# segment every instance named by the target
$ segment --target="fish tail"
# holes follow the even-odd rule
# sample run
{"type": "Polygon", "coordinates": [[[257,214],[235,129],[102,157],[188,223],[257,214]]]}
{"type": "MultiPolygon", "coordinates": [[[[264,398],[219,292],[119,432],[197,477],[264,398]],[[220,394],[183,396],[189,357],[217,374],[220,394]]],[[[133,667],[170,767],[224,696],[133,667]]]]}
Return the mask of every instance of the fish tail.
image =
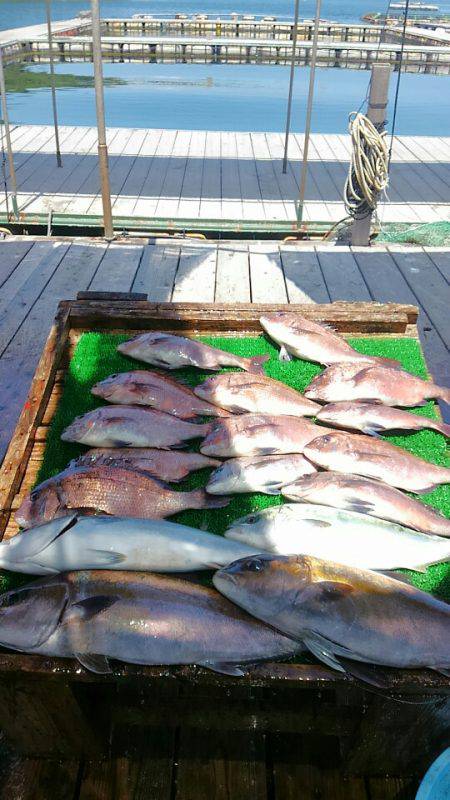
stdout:
{"type": "Polygon", "coordinates": [[[437,386],[436,389],[436,397],[441,400],[449,404],[450,404],[450,388],[437,386]]]}
{"type": "Polygon", "coordinates": [[[221,496],[221,497],[210,496],[203,488],[189,493],[189,507],[195,509],[205,509],[222,508],[228,505],[230,501],[230,498],[221,496]]]}
{"type": "Polygon", "coordinates": [[[207,422],[209,423],[200,424],[196,424],[196,427],[198,431],[198,435],[203,437],[203,436],[207,437],[206,436],[211,433],[213,428],[215,424],[215,422],[207,422]]]}
{"type": "Polygon", "coordinates": [[[244,367],[248,372],[256,374],[264,374],[263,364],[269,360],[270,356],[267,354],[260,356],[256,356],[246,360],[246,366],[244,367]]]}
{"type": "Polygon", "coordinates": [[[440,422],[436,421],[433,425],[433,429],[441,433],[448,438],[450,438],[450,424],[447,424],[443,422],[440,422]]]}

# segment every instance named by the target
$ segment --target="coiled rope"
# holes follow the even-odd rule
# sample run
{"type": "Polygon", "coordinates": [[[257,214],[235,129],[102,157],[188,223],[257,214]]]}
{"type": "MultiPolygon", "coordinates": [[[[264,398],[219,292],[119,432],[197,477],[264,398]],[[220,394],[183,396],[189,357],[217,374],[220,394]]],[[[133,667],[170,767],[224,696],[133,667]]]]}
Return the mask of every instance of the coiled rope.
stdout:
{"type": "Polygon", "coordinates": [[[386,136],[386,131],[380,131],[363,113],[353,112],[349,117],[349,131],[352,142],[352,156],[349,171],[344,190],[344,201],[347,213],[352,219],[361,219],[376,210],[377,202],[380,194],[386,190],[389,182],[389,152],[386,136]]]}

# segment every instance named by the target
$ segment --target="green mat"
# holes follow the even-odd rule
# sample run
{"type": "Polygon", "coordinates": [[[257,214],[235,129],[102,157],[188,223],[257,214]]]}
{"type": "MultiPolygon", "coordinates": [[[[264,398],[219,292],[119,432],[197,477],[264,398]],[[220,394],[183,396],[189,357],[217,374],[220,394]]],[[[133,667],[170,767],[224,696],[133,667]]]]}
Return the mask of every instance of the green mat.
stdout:
{"type": "MultiPolygon", "coordinates": [[[[86,451],[82,445],[62,442],[60,436],[64,428],[78,415],[104,404],[102,400],[91,395],[90,390],[93,384],[113,373],[143,368],[142,364],[118,353],[116,345],[130,337],[124,335],[91,332],[82,335],[68,369],[64,391],[49,431],[46,448],[37,483],[62,470],[71,459],[86,451]]],[[[303,361],[280,362],[277,349],[264,336],[243,338],[201,337],[203,341],[239,355],[251,356],[269,353],[270,359],[265,366],[266,374],[302,391],[321,369],[318,365],[303,361]]],[[[268,506],[283,503],[282,499],[259,494],[235,496],[228,507],[223,509],[185,511],[170,519],[218,534],[223,534],[230,522],[245,514],[268,506]]],[[[407,370],[421,377],[428,377],[418,341],[408,338],[354,338],[349,340],[358,351],[371,355],[381,355],[399,360],[407,370]]],[[[444,465],[449,464],[445,438],[434,431],[423,431],[403,436],[385,436],[391,441],[432,462],[444,465]]],[[[431,567],[424,573],[409,572],[415,585],[450,601],[450,564],[431,567]]],[[[450,486],[442,486],[421,499],[450,516],[450,486]]],[[[184,368],[170,373],[193,385],[201,382],[210,374],[193,368],[184,368]]],[[[202,470],[192,475],[176,487],[185,490],[205,486],[210,470],[202,470]]],[[[0,574],[0,590],[5,590],[31,578],[4,572],[0,574]]],[[[414,413],[432,417],[437,415],[434,404],[429,402],[424,408],[415,409],[414,413]]],[[[211,580],[209,574],[204,581],[211,580]]]]}

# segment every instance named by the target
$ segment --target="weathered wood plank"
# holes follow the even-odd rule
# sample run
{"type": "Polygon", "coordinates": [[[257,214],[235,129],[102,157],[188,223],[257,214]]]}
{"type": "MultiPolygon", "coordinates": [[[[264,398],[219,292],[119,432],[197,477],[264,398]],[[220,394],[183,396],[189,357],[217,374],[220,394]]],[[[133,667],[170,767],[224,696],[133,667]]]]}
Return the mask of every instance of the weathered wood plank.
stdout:
{"type": "Polygon", "coordinates": [[[12,274],[17,267],[25,257],[33,245],[32,241],[28,242],[24,241],[7,241],[0,241],[1,246],[0,253],[0,287],[4,284],[12,274]]]}
{"type": "Polygon", "coordinates": [[[277,243],[255,243],[251,242],[249,246],[250,269],[252,301],[256,303],[272,302],[277,303],[282,303],[287,302],[287,295],[279,248],[277,243]]]}
{"type": "Polygon", "coordinates": [[[125,292],[129,291],[133,283],[143,252],[143,246],[136,245],[110,244],[103,257],[88,288],[93,291],[103,291],[106,286],[108,291],[125,292]]]}
{"type": "Polygon", "coordinates": [[[142,291],[148,294],[149,300],[166,302],[170,300],[172,296],[174,281],[180,257],[180,246],[172,243],[165,245],[148,245],[144,250],[141,261],[132,286],[133,291],[142,291]]]}
{"type": "Polygon", "coordinates": [[[365,301],[371,299],[369,291],[352,253],[347,247],[327,247],[323,245],[316,248],[318,258],[331,300],[365,301]]]}
{"type": "Polygon", "coordinates": [[[250,284],[249,259],[248,246],[246,242],[237,243],[231,242],[229,243],[219,244],[217,254],[217,262],[215,296],[215,302],[249,302],[251,297],[250,284]]]}
{"type": "Polygon", "coordinates": [[[280,247],[281,259],[285,277],[289,302],[302,303],[326,303],[331,300],[322,274],[318,257],[313,247],[292,246],[286,245],[280,247]]]}
{"type": "Polygon", "coordinates": [[[75,796],[76,787],[79,765],[77,761],[64,760],[58,761],[42,759],[20,758],[11,759],[7,767],[7,772],[2,777],[0,788],[0,800],[67,800],[75,796]]]}
{"type": "Polygon", "coordinates": [[[442,248],[426,247],[425,251],[448,283],[450,283],[450,249],[444,250],[442,248]]]}
{"type": "Polygon", "coordinates": [[[172,296],[173,301],[199,301],[210,302],[214,301],[217,250],[215,245],[199,245],[193,247],[181,249],[180,258],[172,296]]]}

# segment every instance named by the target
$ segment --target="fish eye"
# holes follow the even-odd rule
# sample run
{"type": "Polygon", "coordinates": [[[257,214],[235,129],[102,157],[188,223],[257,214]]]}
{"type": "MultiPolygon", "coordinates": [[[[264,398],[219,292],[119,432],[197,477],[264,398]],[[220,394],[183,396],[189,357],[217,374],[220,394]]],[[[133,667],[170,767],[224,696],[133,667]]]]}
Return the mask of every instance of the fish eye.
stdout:
{"type": "Polygon", "coordinates": [[[250,514],[250,515],[246,517],[245,522],[247,524],[252,524],[257,521],[257,515],[255,514],[250,514]]]}
{"type": "Polygon", "coordinates": [[[254,560],[250,562],[249,562],[247,566],[247,570],[250,571],[255,572],[262,571],[263,569],[263,565],[262,561],[258,560],[254,560]]]}
{"type": "Polygon", "coordinates": [[[327,434],[329,435],[322,436],[320,437],[320,441],[326,444],[330,443],[331,439],[331,435],[327,434]]]}

